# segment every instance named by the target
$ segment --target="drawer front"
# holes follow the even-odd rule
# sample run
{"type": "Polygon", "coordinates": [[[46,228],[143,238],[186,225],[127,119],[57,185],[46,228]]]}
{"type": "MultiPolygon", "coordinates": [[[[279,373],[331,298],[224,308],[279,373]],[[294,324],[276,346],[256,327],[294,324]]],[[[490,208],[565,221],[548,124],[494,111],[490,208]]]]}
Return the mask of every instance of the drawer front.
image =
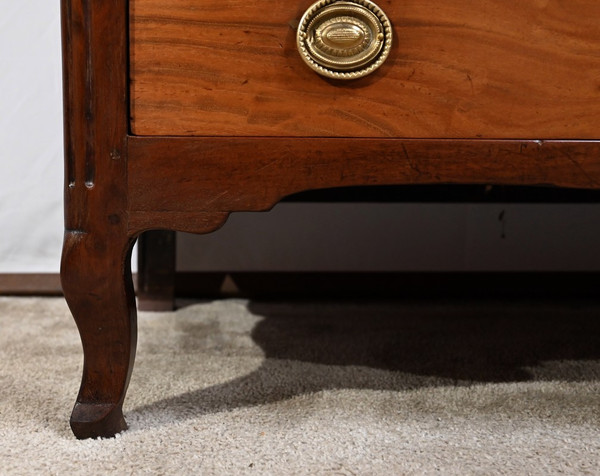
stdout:
{"type": "Polygon", "coordinates": [[[303,62],[296,48],[296,25],[312,0],[130,0],[131,131],[137,135],[218,136],[391,137],[416,138],[573,139],[598,139],[600,114],[600,3],[596,0],[385,0],[377,2],[392,22],[394,42],[387,61],[370,76],[350,81],[331,80],[317,75],[303,62]]]}

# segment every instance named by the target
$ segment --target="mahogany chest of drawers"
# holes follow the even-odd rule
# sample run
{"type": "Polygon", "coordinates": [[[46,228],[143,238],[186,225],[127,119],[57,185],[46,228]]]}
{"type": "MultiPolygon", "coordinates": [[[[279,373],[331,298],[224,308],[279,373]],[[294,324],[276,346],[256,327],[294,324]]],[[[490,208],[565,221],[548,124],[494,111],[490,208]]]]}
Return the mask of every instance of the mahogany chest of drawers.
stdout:
{"type": "Polygon", "coordinates": [[[232,211],[267,210],[288,194],[310,189],[363,185],[449,183],[539,185],[587,188],[600,187],[600,27],[600,3],[594,0],[383,0],[375,4],[367,0],[223,0],[62,0],[65,116],[65,236],[61,274],[65,295],[81,334],[85,358],[81,388],[70,422],[76,437],[110,436],[126,428],[121,409],[135,355],[136,315],[129,260],[131,247],[139,233],[151,229],[168,229],[207,234],[221,226],[232,211]]]}

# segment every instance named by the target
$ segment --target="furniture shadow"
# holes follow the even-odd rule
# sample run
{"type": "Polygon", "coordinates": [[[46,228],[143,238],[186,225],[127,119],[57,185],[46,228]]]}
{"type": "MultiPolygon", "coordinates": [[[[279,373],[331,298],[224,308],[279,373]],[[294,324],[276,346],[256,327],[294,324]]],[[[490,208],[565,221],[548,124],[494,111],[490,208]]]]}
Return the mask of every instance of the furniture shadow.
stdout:
{"type": "MultiPolygon", "coordinates": [[[[136,408],[135,413],[158,415],[168,409],[169,417],[176,420],[252,406],[268,404],[323,390],[354,389],[405,391],[427,387],[466,386],[487,383],[538,381],[600,381],[600,324],[598,303],[572,304],[561,302],[479,302],[403,302],[382,303],[288,303],[248,302],[248,309],[261,319],[252,330],[251,337],[264,353],[264,361],[255,371],[220,385],[195,390],[136,408]]],[[[207,329],[198,323],[197,333],[205,333],[207,329]]],[[[186,327],[186,332],[197,332],[192,328],[186,327]]]]}

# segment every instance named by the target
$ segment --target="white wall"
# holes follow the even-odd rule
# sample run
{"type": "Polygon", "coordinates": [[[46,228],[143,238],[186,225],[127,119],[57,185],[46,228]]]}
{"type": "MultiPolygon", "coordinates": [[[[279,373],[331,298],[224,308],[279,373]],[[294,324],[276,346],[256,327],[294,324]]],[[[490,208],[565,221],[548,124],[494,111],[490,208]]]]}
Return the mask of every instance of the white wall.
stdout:
{"type": "Polygon", "coordinates": [[[63,223],[62,202],[63,163],[62,154],[62,115],[59,0],[0,0],[0,237],[0,273],[36,272],[57,272],[59,265],[63,223]]]}
{"type": "MultiPolygon", "coordinates": [[[[410,204],[374,205],[282,204],[269,214],[235,214],[227,225],[216,234],[200,237],[180,236],[178,262],[181,270],[311,270],[431,270],[525,269],[600,270],[600,254],[596,251],[600,236],[600,205],[454,205],[410,204]],[[505,238],[501,237],[500,209],[506,209],[505,238]]],[[[58,272],[63,228],[62,197],[63,167],[59,0],[0,0],[0,273],[58,272]]]]}

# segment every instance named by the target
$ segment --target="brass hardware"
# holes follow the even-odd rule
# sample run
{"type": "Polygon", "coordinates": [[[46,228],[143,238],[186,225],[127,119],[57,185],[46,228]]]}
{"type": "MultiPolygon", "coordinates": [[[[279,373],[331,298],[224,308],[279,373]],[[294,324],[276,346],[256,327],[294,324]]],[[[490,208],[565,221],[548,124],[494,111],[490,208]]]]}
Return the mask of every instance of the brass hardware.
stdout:
{"type": "Polygon", "coordinates": [[[370,74],[380,66],[388,56],[391,48],[392,40],[391,23],[383,11],[374,3],[369,0],[320,0],[312,5],[304,14],[300,21],[297,32],[297,46],[302,58],[308,66],[321,75],[336,79],[356,79],[370,74]]]}

